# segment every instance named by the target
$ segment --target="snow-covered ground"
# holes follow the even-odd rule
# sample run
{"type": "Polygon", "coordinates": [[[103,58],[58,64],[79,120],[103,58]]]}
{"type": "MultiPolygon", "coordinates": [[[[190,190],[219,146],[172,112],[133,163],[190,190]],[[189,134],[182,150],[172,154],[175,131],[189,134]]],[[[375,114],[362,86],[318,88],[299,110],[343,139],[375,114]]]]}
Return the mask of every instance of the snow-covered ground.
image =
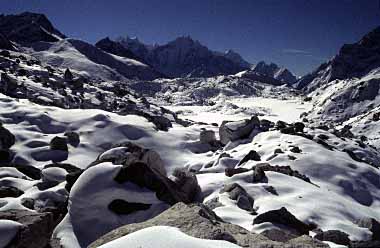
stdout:
{"type": "Polygon", "coordinates": [[[258,115],[262,118],[275,122],[281,120],[290,123],[300,120],[300,115],[311,110],[312,104],[308,102],[303,102],[300,98],[284,99],[257,97],[235,97],[227,99],[224,101],[220,101],[213,106],[184,106],[178,105],[174,106],[170,105],[165,105],[164,107],[172,111],[178,113],[179,118],[188,119],[197,122],[211,123],[209,122],[220,124],[226,120],[233,121],[241,119],[249,118],[254,114],[258,115]]]}

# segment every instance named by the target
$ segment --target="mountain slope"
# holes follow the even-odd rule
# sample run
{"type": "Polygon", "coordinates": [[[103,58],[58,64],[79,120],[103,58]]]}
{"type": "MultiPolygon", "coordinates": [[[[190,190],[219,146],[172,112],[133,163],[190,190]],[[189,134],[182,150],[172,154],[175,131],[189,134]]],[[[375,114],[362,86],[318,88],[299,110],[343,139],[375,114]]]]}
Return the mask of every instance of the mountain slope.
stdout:
{"type": "Polygon", "coordinates": [[[266,76],[272,78],[276,79],[285,83],[291,84],[295,82],[297,80],[295,76],[287,69],[285,68],[281,68],[277,65],[273,63],[268,64],[263,61],[261,61],[252,67],[250,71],[266,76]]]}

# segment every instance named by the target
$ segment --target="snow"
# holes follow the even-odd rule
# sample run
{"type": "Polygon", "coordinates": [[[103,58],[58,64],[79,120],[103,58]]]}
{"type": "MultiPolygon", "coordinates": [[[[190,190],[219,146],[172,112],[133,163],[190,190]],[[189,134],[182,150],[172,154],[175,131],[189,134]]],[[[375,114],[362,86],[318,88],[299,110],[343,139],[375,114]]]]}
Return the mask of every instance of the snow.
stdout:
{"type": "Polygon", "coordinates": [[[0,248],[2,248],[6,247],[13,238],[14,238],[22,224],[19,223],[11,220],[0,220],[0,248]]]}
{"type": "Polygon", "coordinates": [[[110,242],[99,247],[100,248],[122,248],[127,247],[136,248],[140,247],[149,248],[163,247],[168,248],[178,248],[176,247],[189,248],[197,247],[200,248],[235,248],[240,247],[236,245],[226,241],[212,240],[205,240],[192,237],[182,233],[179,229],[171,227],[163,226],[154,226],[156,227],[151,227],[140,230],[128,235],[110,242]]]}

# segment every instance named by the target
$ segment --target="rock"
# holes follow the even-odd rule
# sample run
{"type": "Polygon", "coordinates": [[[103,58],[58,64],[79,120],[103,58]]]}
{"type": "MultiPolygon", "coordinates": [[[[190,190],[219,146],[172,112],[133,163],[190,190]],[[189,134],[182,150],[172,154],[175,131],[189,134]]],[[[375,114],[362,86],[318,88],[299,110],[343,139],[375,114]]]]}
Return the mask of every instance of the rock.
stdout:
{"type": "Polygon", "coordinates": [[[64,75],[64,79],[66,82],[70,82],[73,81],[73,75],[69,69],[67,68],[65,71],[64,75]]]}
{"type": "Polygon", "coordinates": [[[289,126],[287,127],[281,128],[280,131],[281,133],[286,134],[292,135],[296,133],[295,128],[293,126],[289,126]]]}
{"type": "Polygon", "coordinates": [[[273,166],[268,163],[267,163],[256,164],[255,168],[259,167],[260,168],[264,171],[271,171],[287,175],[296,177],[306,182],[311,183],[311,179],[306,176],[299,173],[298,171],[294,170],[289,166],[277,166],[279,165],[273,166]]]}
{"type": "Polygon", "coordinates": [[[261,166],[255,166],[253,172],[252,182],[255,183],[263,182],[266,178],[266,176],[264,170],[261,166]]]}
{"type": "Polygon", "coordinates": [[[303,151],[297,146],[295,146],[291,148],[290,151],[294,153],[300,153],[303,151]]]}
{"type": "Polygon", "coordinates": [[[50,148],[51,150],[55,150],[68,151],[67,140],[68,139],[64,138],[56,136],[50,142],[50,148]]]}
{"type": "Polygon", "coordinates": [[[0,51],[0,54],[2,57],[9,58],[11,57],[11,55],[9,51],[6,51],[11,49],[7,49],[7,50],[4,50],[0,51]]]}
{"type": "Polygon", "coordinates": [[[322,140],[328,140],[329,138],[330,137],[324,134],[319,134],[317,137],[322,140]]]}
{"type": "Polygon", "coordinates": [[[233,175],[243,173],[249,171],[249,169],[245,168],[226,168],[225,171],[225,175],[228,177],[232,177],[233,175]]]}
{"type": "Polygon", "coordinates": [[[109,209],[116,214],[121,215],[125,215],[130,214],[137,211],[142,210],[146,210],[150,208],[151,206],[151,204],[136,203],[132,202],[128,202],[124,200],[118,199],[116,199],[112,201],[108,206],[109,209]]]}
{"type": "Polygon", "coordinates": [[[216,208],[224,206],[223,204],[219,202],[219,197],[214,197],[216,198],[213,198],[209,200],[204,203],[209,209],[214,210],[216,208]]]}
{"type": "Polygon", "coordinates": [[[15,221],[22,224],[17,234],[13,240],[8,244],[8,247],[33,248],[37,248],[46,247],[50,240],[51,235],[56,224],[53,217],[53,214],[48,212],[43,213],[39,213],[23,210],[9,210],[5,211],[0,211],[0,220],[10,220],[15,221]]]}
{"type": "Polygon", "coordinates": [[[111,149],[103,153],[99,156],[98,160],[92,164],[97,164],[103,162],[111,162],[115,164],[128,165],[137,162],[142,162],[146,164],[153,170],[159,173],[164,176],[166,176],[166,171],[165,166],[159,154],[152,150],[146,149],[133,143],[129,142],[118,144],[111,149]]]}
{"type": "Polygon", "coordinates": [[[277,121],[275,126],[277,130],[280,130],[287,127],[288,125],[286,122],[282,121],[278,120],[280,121],[277,121]]]}
{"type": "Polygon", "coordinates": [[[53,163],[51,164],[46,165],[45,164],[44,169],[58,167],[56,168],[61,168],[65,170],[69,173],[77,172],[79,171],[83,171],[82,169],[78,168],[78,167],[71,164],[65,163],[53,163]]]}
{"type": "Polygon", "coordinates": [[[15,136],[7,129],[3,127],[1,123],[0,124],[0,149],[4,149],[6,150],[8,149],[15,144],[15,136]]]}
{"type": "Polygon", "coordinates": [[[372,232],[372,240],[380,240],[380,224],[376,219],[372,218],[363,218],[357,221],[357,225],[360,227],[367,228],[372,232]]]}
{"type": "Polygon", "coordinates": [[[153,123],[154,123],[158,130],[167,131],[172,127],[172,125],[171,121],[167,118],[163,116],[151,116],[147,118],[149,120],[153,123]]]}
{"type": "Polygon", "coordinates": [[[77,147],[79,145],[80,141],[80,137],[78,133],[74,132],[66,132],[65,131],[64,136],[67,137],[67,142],[71,145],[75,147],[77,147]]]}
{"type": "Polygon", "coordinates": [[[200,194],[201,190],[199,185],[197,179],[196,175],[194,173],[190,172],[183,168],[176,168],[173,172],[171,177],[169,178],[176,183],[177,189],[184,193],[190,201],[195,201],[200,194]]]}
{"type": "Polygon", "coordinates": [[[217,141],[216,140],[215,132],[211,130],[203,130],[202,132],[201,130],[200,137],[200,142],[203,144],[212,144],[217,141]]]}
{"type": "Polygon", "coordinates": [[[169,179],[164,175],[155,170],[153,170],[146,164],[142,162],[136,162],[126,165],[124,165],[116,176],[114,180],[119,183],[132,182],[140,187],[144,187],[152,191],[156,192],[156,197],[167,204],[172,205],[178,202],[182,202],[189,203],[193,201],[193,191],[190,195],[186,194],[189,192],[184,192],[179,189],[177,184],[169,179]]]}
{"type": "Polygon", "coordinates": [[[304,123],[300,122],[296,122],[293,124],[295,132],[300,132],[302,133],[304,131],[305,125],[304,123]]]}
{"type": "Polygon", "coordinates": [[[349,247],[352,248],[379,248],[380,246],[380,241],[375,240],[371,240],[369,241],[357,241],[351,242],[349,247]]]}
{"type": "Polygon", "coordinates": [[[349,235],[341,231],[337,230],[330,230],[326,231],[323,231],[318,233],[313,237],[316,239],[323,241],[329,241],[337,244],[344,245],[349,245],[350,243],[349,235]]]}
{"type": "Polygon", "coordinates": [[[292,239],[296,238],[300,235],[297,235],[286,230],[282,230],[274,228],[271,229],[267,230],[266,230],[260,233],[262,235],[263,235],[271,240],[281,242],[287,242],[292,239]]]}
{"type": "Polygon", "coordinates": [[[214,212],[202,204],[193,204],[187,205],[183,203],[179,203],[157,216],[144,222],[131,224],[120,227],[106,234],[88,246],[90,248],[98,247],[111,241],[145,228],[156,226],[169,226],[178,228],[184,233],[193,237],[202,239],[219,240],[225,240],[236,244],[242,247],[261,248],[282,248],[287,247],[291,248],[302,247],[303,244],[310,245],[303,247],[314,248],[327,248],[329,246],[316,240],[304,238],[296,240],[292,240],[287,243],[272,241],[262,235],[252,233],[241,227],[228,223],[223,222],[214,212]]]}
{"type": "Polygon", "coordinates": [[[4,163],[4,162],[6,163],[11,162],[11,161],[13,157],[13,155],[11,151],[4,149],[0,149],[0,162],[4,163]]]}
{"type": "Polygon", "coordinates": [[[249,136],[255,128],[259,128],[260,126],[260,122],[256,115],[249,120],[235,121],[233,122],[223,121],[220,127],[219,128],[219,134],[221,143],[224,145],[231,141],[236,141],[236,140],[245,138],[249,136]]]}
{"type": "Polygon", "coordinates": [[[37,180],[41,179],[41,171],[37,168],[33,166],[24,165],[18,164],[10,164],[12,165],[8,165],[2,166],[0,164],[0,167],[13,167],[15,168],[22,173],[27,176],[35,180],[37,180]]]}
{"type": "Polygon", "coordinates": [[[238,163],[237,167],[238,166],[239,166],[251,160],[256,161],[261,161],[261,157],[256,151],[252,150],[238,163]]]}
{"type": "Polygon", "coordinates": [[[66,176],[66,182],[67,182],[65,186],[65,189],[69,192],[70,192],[72,187],[77,180],[83,172],[83,170],[77,170],[79,171],[69,172],[66,176]]]}
{"type": "Polygon", "coordinates": [[[274,150],[274,154],[283,154],[284,153],[281,148],[277,148],[274,150]]]}
{"type": "Polygon", "coordinates": [[[11,197],[16,198],[24,194],[24,192],[15,187],[9,186],[0,186],[0,198],[11,197]]]}
{"type": "Polygon", "coordinates": [[[308,225],[304,223],[299,220],[284,207],[281,208],[276,210],[272,210],[259,215],[254,219],[253,224],[259,224],[267,222],[280,224],[286,226],[295,230],[300,234],[304,234],[308,235],[310,231],[314,229],[311,225],[308,225]]]}
{"type": "Polygon", "coordinates": [[[29,209],[34,210],[34,208],[35,200],[32,198],[22,198],[21,200],[21,204],[25,207],[29,209]]]}
{"type": "Polygon", "coordinates": [[[254,199],[249,195],[243,187],[236,183],[232,183],[232,184],[225,185],[221,191],[219,192],[222,193],[226,192],[229,194],[229,198],[237,201],[237,206],[242,209],[247,211],[252,212],[253,210],[254,199]]]}

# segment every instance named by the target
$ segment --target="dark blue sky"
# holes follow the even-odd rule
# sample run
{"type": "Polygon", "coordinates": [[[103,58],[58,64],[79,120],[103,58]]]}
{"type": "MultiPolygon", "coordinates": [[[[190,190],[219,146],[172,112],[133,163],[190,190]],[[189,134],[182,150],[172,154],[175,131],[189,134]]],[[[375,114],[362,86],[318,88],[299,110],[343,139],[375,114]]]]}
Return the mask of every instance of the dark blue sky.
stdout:
{"type": "Polygon", "coordinates": [[[262,60],[274,62],[287,67],[297,74],[301,75],[312,70],[322,62],[336,54],[340,47],[345,43],[355,42],[368,32],[380,24],[380,15],[379,0],[133,0],[0,0],[0,13],[18,13],[24,11],[32,11],[46,14],[56,27],[68,36],[85,40],[93,43],[106,36],[115,37],[121,35],[137,36],[141,40],[147,43],[157,43],[161,44],[182,35],[189,35],[214,50],[223,51],[227,49],[232,49],[238,52],[247,60],[252,63],[262,60]]]}

